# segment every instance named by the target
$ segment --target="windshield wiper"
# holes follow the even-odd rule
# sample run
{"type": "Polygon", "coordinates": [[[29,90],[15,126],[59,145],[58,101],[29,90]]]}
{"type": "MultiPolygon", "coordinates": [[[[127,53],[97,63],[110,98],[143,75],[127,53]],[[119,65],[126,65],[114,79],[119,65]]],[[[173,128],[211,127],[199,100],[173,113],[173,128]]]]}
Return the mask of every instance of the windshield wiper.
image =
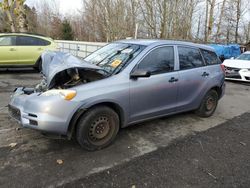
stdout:
{"type": "MultiPolygon", "coordinates": [[[[117,51],[117,52],[108,58],[108,62],[114,57],[118,55],[123,51],[128,48],[130,48],[130,46],[128,46],[122,49],[118,50],[117,51]]],[[[106,58],[105,56],[105,58],[100,61],[100,62],[95,65],[99,66],[106,58]]]]}

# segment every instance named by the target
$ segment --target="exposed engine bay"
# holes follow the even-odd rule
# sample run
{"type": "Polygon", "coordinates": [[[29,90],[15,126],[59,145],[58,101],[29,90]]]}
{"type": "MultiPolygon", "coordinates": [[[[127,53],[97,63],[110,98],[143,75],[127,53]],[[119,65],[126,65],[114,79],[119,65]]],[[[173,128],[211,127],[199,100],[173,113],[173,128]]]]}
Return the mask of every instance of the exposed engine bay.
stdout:
{"type": "Polygon", "coordinates": [[[104,78],[105,76],[102,74],[97,70],[92,70],[77,68],[71,68],[62,71],[56,74],[52,80],[51,79],[50,85],[47,85],[46,79],[42,80],[42,82],[36,86],[35,90],[37,91],[35,92],[42,92],[51,89],[67,89],[76,86],[99,80],[104,78]]]}
{"type": "Polygon", "coordinates": [[[23,88],[23,93],[30,94],[34,92],[44,92],[51,89],[66,89],[80,85],[99,80],[107,77],[107,74],[103,71],[101,67],[88,63],[83,60],[81,60],[70,54],[61,52],[46,52],[42,54],[42,71],[43,79],[34,89],[30,88],[23,88]]]}

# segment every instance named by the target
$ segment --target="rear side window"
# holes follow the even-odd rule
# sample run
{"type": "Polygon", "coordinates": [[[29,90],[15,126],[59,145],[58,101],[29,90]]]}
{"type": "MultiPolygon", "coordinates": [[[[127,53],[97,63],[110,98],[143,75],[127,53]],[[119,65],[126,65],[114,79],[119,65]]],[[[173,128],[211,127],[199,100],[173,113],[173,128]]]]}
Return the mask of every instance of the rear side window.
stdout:
{"type": "Polygon", "coordinates": [[[190,48],[186,47],[178,47],[179,58],[180,70],[182,70],[194,68],[204,66],[204,63],[201,55],[199,49],[190,48]]]}
{"type": "Polygon", "coordinates": [[[16,41],[15,43],[16,39],[16,37],[14,36],[2,36],[4,37],[0,37],[0,46],[10,46],[15,45],[16,41]]]}
{"type": "Polygon", "coordinates": [[[20,46],[45,46],[50,45],[50,42],[39,38],[34,37],[22,36],[17,36],[17,45],[20,46]]]}
{"type": "Polygon", "coordinates": [[[205,50],[201,50],[202,54],[207,65],[219,64],[221,63],[215,52],[213,52],[205,50]]]}
{"type": "Polygon", "coordinates": [[[140,63],[138,66],[138,69],[143,70],[150,71],[152,75],[153,74],[157,74],[169,72],[174,70],[174,48],[170,46],[165,46],[167,47],[162,47],[155,49],[148,54],[140,63]]]}

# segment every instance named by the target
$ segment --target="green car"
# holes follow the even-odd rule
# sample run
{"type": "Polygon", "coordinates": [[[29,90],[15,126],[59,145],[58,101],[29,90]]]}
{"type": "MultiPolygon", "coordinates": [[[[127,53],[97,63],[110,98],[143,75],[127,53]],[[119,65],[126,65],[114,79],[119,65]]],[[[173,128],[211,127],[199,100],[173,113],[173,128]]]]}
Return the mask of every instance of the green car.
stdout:
{"type": "Polygon", "coordinates": [[[0,67],[32,67],[40,71],[41,69],[41,54],[46,50],[56,50],[57,46],[55,42],[50,38],[42,36],[30,34],[18,33],[0,33],[0,67]]]}

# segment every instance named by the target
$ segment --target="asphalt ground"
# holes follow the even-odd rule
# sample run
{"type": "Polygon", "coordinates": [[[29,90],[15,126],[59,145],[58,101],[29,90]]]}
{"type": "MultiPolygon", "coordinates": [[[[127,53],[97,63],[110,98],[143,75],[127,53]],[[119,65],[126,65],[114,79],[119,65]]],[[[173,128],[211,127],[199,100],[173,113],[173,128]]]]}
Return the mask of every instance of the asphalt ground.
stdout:
{"type": "Polygon", "coordinates": [[[131,161],[104,171],[67,184],[61,187],[77,187],[108,188],[112,187],[121,188],[126,188],[130,187],[139,188],[150,187],[154,188],[159,187],[163,188],[172,187],[192,187],[217,188],[226,187],[224,188],[250,187],[250,113],[247,113],[234,118],[218,126],[201,133],[184,138],[174,142],[166,147],[160,148],[155,151],[132,160],[131,161]]]}
{"type": "MultiPolygon", "coordinates": [[[[192,113],[185,113],[141,123],[121,130],[114,144],[103,150],[95,152],[89,152],[81,149],[79,145],[74,141],[62,140],[55,140],[45,137],[36,131],[22,128],[8,117],[7,108],[3,108],[0,112],[0,187],[50,187],[63,186],[69,183],[76,182],[92,175],[127,163],[150,153],[166,147],[182,139],[217,126],[245,113],[250,112],[250,105],[249,85],[232,82],[227,82],[227,87],[225,96],[220,100],[219,105],[213,117],[205,119],[198,117],[192,113]]],[[[31,69],[27,70],[5,70],[0,70],[0,108],[8,104],[9,99],[12,92],[15,87],[22,86],[32,87],[40,82],[41,76],[31,69]]]]}

